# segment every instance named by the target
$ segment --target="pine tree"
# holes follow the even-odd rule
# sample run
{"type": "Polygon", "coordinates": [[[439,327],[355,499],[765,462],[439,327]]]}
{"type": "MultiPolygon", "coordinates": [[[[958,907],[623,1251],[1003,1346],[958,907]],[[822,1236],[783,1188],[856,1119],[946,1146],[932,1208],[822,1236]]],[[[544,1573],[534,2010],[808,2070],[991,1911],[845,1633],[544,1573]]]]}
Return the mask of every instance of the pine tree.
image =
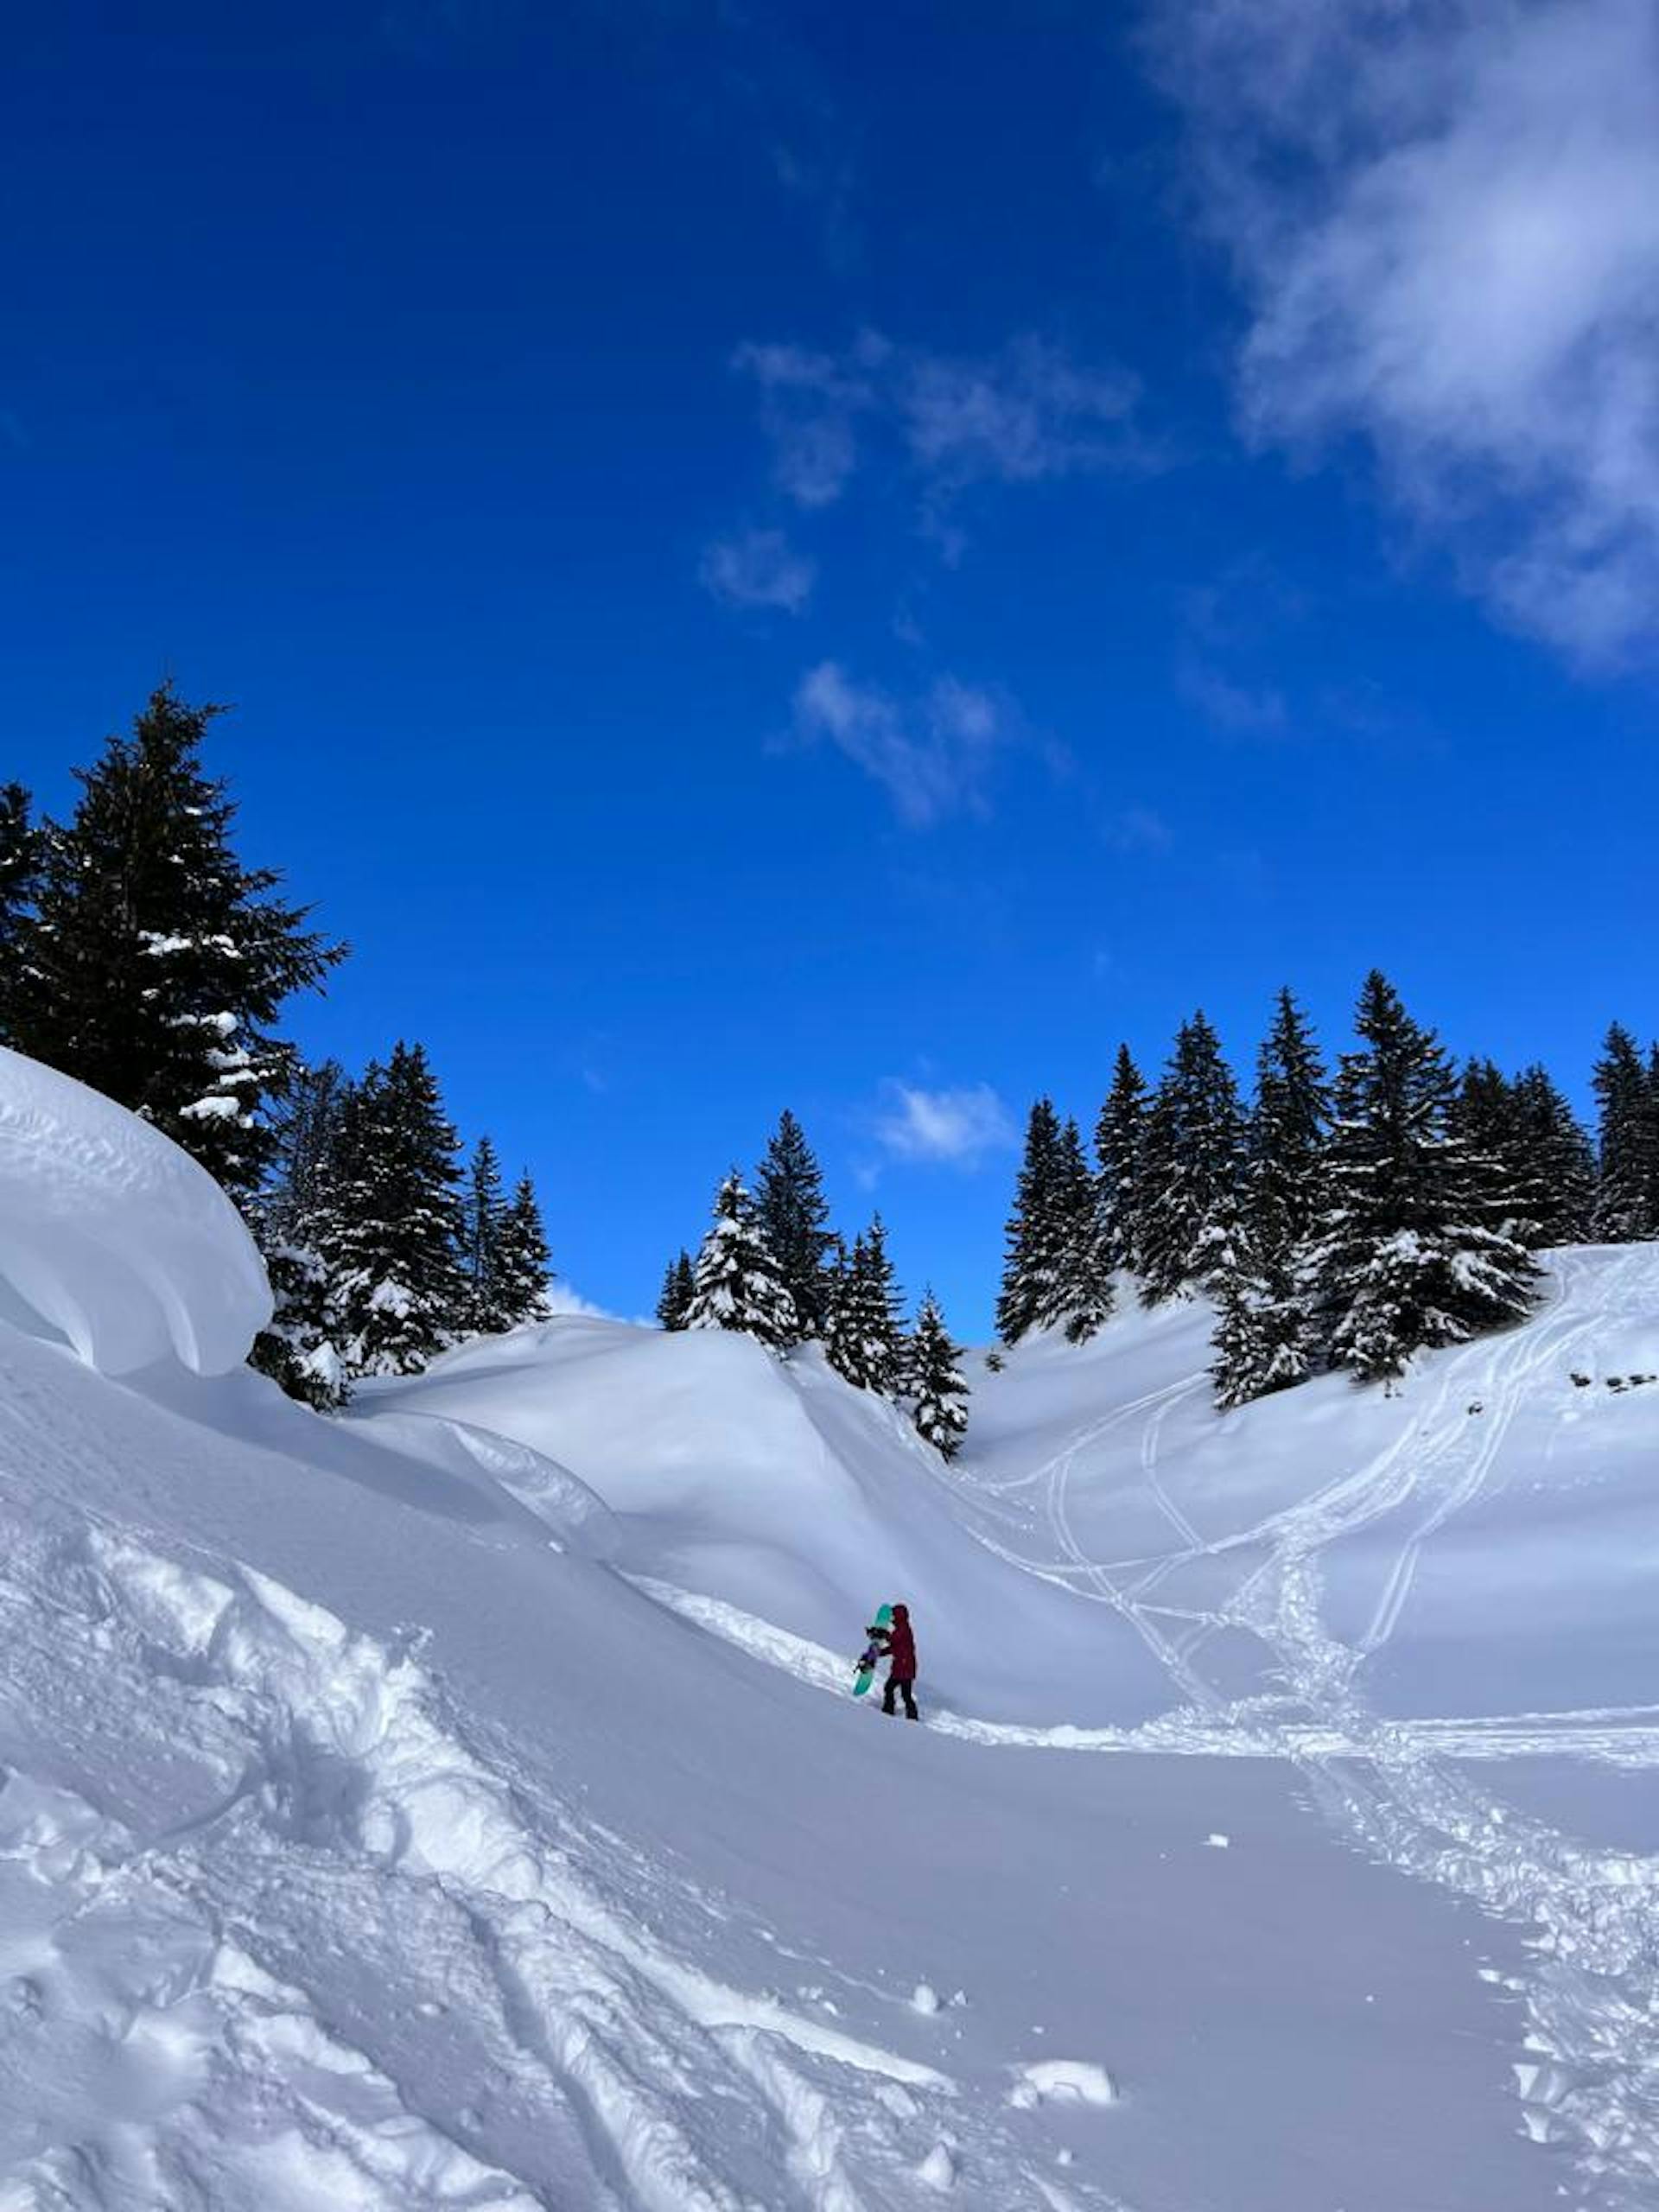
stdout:
{"type": "Polygon", "coordinates": [[[903,1300],[887,1246],[887,1231],[879,1212],[855,1247],[851,1290],[863,1386],[883,1395],[893,1395],[903,1385],[908,1365],[909,1348],[902,1322],[903,1300]]]}
{"type": "Polygon", "coordinates": [[[1017,1180],[1014,1210],[1007,1224],[1005,1269],[995,1314],[997,1332],[1003,1344],[1014,1345],[1032,1330],[1043,1325],[1039,1317],[1051,1310],[1061,1270],[1065,1231],[1057,1189],[1061,1136],[1059,1122],[1051,1100],[1043,1096],[1033,1104],[1029,1116],[1023,1160],[1017,1180]]]}
{"type": "Polygon", "coordinates": [[[11,1021],[20,1049],[82,1080],[153,1122],[196,1158],[237,1198],[255,1192],[272,1147],[259,1109],[285,1058],[267,1027],[293,992],[318,984],[345,950],[305,928],[307,912],[269,896],[281,880],[274,871],[244,868],[231,845],[235,811],[224,785],[204,776],[199,752],[217,707],[189,708],[166,685],[154,694],[129,738],[113,737],[95,767],[77,772],[83,790],[72,823],[45,835],[35,916],[25,930],[11,1021]]]}
{"type": "Polygon", "coordinates": [[[496,1243],[496,1271],[499,1306],[507,1329],[546,1318],[549,1284],[552,1278],[550,1255],[539,1204],[531,1177],[526,1169],[521,1175],[502,1214],[496,1243]]]}
{"type": "Polygon", "coordinates": [[[1204,1281],[1211,1234],[1237,1196],[1243,1145],[1243,1128],[1235,1080],[1220,1051],[1217,1035],[1201,1012],[1181,1027],[1170,1063],[1149,1106],[1141,1163],[1146,1196],[1141,1218],[1142,1302],[1154,1306],[1204,1281]]]}
{"type": "Polygon", "coordinates": [[[1247,1130],[1245,1169],[1236,1220],[1225,1203],[1219,1219],[1221,1265],[1207,1270],[1218,1311],[1213,1373],[1218,1404],[1232,1407],[1300,1382],[1313,1370],[1318,1344],[1304,1258],[1323,1200],[1322,1179],[1330,1116],[1330,1089],[1310,1025],[1288,988],[1279,994],[1274,1023],[1258,1056],[1255,1094],[1247,1130]]]}
{"type": "Polygon", "coordinates": [[[655,1314],[661,1327],[667,1332],[683,1332],[696,1288],[695,1270],[689,1253],[683,1248],[666,1269],[655,1314]]]}
{"type": "Polygon", "coordinates": [[[334,1276],[327,1248],[340,1130],[351,1087],[340,1064],[330,1059],[314,1069],[295,1064],[288,1073],[272,1134],[276,1150],[267,1184],[249,1211],[250,1223],[264,1256],[273,1296],[273,1318],[250,1352],[250,1364],[275,1379],[288,1394],[321,1411],[337,1409],[349,1395],[349,1377],[336,1340],[334,1276]]]}
{"type": "Polygon", "coordinates": [[[334,1324],[350,1374],[418,1373],[464,1327],[468,1289],[462,1261],[464,1227],[457,1140],[422,1046],[398,1043],[385,1066],[372,1065],[345,1104],[336,1147],[336,1162],[321,1243],[334,1271],[334,1324]]]}
{"type": "Polygon", "coordinates": [[[793,1301],[802,1338],[819,1338],[823,1333],[826,1306],[826,1256],[831,1246],[821,1170],[793,1114],[785,1109],[757,1173],[756,1217],[779,1265],[779,1274],[793,1301]]]}
{"type": "Polygon", "coordinates": [[[1593,1211],[1594,1236],[1601,1243],[1640,1242],[1659,1236],[1659,1052],[1645,1065],[1632,1035],[1617,1022],[1610,1029],[1592,1081],[1599,1109],[1599,1175],[1593,1211]]]}
{"type": "Polygon", "coordinates": [[[337,1411],[349,1398],[350,1376],[334,1340],[333,1284],[325,1255],[313,1244],[281,1241],[265,1246],[264,1255],[273,1299],[273,1318],[257,1338],[249,1357],[251,1364],[276,1381],[288,1395],[321,1412],[337,1411]]]}
{"type": "Polygon", "coordinates": [[[1033,1331],[1063,1327],[1071,1342],[1082,1342],[1093,1333],[1112,1310],[1113,1291],[1101,1223],[1098,1186],[1089,1168],[1076,1121],[1061,1122],[1046,1096],[1032,1108],[1013,1214],[1007,1226],[1007,1262],[996,1312],[998,1333],[1010,1345],[1033,1331]]]}
{"type": "Polygon", "coordinates": [[[515,1317],[507,1307],[502,1278],[500,1246],[506,1211],[498,1154],[488,1135],[480,1137],[471,1160],[464,1197],[460,1261],[464,1280],[461,1325],[467,1334],[498,1334],[514,1325],[515,1317]]]}
{"type": "Polygon", "coordinates": [[[1104,1264],[1109,1268],[1137,1272],[1140,1267],[1140,1224],[1144,1197],[1140,1164],[1147,1110],[1147,1087],[1125,1043],[1119,1046],[1111,1086],[1096,1127],[1096,1149],[1100,1177],[1100,1202],[1104,1264]]]}
{"type": "Polygon", "coordinates": [[[1115,1300],[1110,1264],[1102,1224],[1098,1185],[1088,1166],[1077,1121],[1070,1118],[1062,1127],[1054,1156],[1054,1199],[1060,1233],[1054,1296],[1049,1308],[1039,1313],[1037,1326],[1063,1326],[1069,1343],[1086,1342],[1110,1315],[1115,1300]]]}
{"type": "Polygon", "coordinates": [[[696,1264],[694,1294],[684,1319],[687,1329],[721,1329],[748,1334],[771,1349],[782,1351],[798,1339],[798,1322],[791,1295],[780,1279],[778,1265],[756,1219],[753,1203],[738,1172],[734,1168],[721,1184],[715,1203],[713,1224],[706,1236],[696,1264]]]}
{"type": "Polygon", "coordinates": [[[921,1301],[912,1340],[909,1389],[917,1431],[948,1460],[957,1453],[968,1427],[968,1388],[961,1369],[962,1350],[951,1341],[937,1299],[930,1287],[921,1301]]]}
{"type": "Polygon", "coordinates": [[[1533,1224],[1535,1249],[1554,1249],[1589,1241],[1595,1193],[1595,1160],[1590,1141],[1568,1103],[1541,1065],[1524,1070],[1515,1084],[1521,1151],[1520,1203],[1522,1214],[1533,1224]]]}
{"type": "Polygon", "coordinates": [[[859,1349],[861,1340],[858,1303],[854,1292],[855,1272],[861,1263],[862,1238],[856,1239],[850,1253],[842,1238],[833,1235],[827,1259],[823,1344],[825,1358],[836,1373],[856,1387],[862,1387],[862,1369],[859,1349]]]}
{"type": "Polygon", "coordinates": [[[0,785],[0,1044],[14,1043],[14,1006],[22,988],[22,969],[28,953],[29,923],[37,891],[41,855],[41,835],[32,824],[30,795],[20,784],[0,785]]]}
{"type": "Polygon", "coordinates": [[[1330,1357],[1366,1380],[1396,1376],[1419,1347],[1449,1344],[1522,1318],[1530,1303],[1536,1270],[1522,1246],[1491,1221],[1490,1195],[1482,1172],[1451,1127],[1455,1078],[1437,1037],[1410,1020],[1392,986],[1375,970],[1364,986],[1355,1021],[1362,1048],[1344,1056],[1336,1087],[1336,1120],[1330,1154],[1329,1198],[1310,1260],[1327,1320],[1330,1357]]]}

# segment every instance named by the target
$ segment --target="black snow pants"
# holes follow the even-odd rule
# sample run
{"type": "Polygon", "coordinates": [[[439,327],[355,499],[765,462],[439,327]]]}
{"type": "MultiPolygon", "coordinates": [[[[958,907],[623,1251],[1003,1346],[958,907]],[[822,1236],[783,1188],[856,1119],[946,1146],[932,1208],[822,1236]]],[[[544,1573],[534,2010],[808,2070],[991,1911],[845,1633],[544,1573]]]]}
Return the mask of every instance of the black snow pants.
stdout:
{"type": "Polygon", "coordinates": [[[895,1692],[902,1694],[906,1717],[916,1721],[919,1717],[913,1694],[913,1679],[895,1678],[890,1675],[885,1687],[882,1710],[890,1716],[895,1715],[895,1692]]]}

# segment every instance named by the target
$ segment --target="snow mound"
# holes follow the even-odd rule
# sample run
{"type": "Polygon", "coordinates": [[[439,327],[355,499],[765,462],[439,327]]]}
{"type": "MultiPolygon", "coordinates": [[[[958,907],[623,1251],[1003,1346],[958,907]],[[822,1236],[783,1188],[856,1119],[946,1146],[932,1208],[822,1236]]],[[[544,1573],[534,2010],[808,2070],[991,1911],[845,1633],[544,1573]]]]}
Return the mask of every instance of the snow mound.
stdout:
{"type": "Polygon", "coordinates": [[[239,1365],[271,1311],[268,1284],[252,1241],[229,1199],[208,1175],[167,1138],[86,1086],[0,1046],[0,1315],[30,1333],[60,1335],[86,1363],[110,1376],[129,1373],[172,1356],[200,1374],[219,1374],[239,1365]]]}

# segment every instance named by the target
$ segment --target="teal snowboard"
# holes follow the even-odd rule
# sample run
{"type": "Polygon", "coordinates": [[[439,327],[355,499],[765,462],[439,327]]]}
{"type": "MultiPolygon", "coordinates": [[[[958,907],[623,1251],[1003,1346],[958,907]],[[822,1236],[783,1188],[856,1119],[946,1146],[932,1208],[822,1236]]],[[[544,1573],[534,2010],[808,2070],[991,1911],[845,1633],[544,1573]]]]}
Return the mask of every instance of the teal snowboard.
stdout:
{"type": "Polygon", "coordinates": [[[884,1603],[877,1610],[870,1627],[871,1642],[858,1663],[853,1690],[854,1696],[861,1696],[869,1690],[882,1655],[875,1642],[875,1631],[887,1630],[892,1619],[891,1605],[884,1603]]]}

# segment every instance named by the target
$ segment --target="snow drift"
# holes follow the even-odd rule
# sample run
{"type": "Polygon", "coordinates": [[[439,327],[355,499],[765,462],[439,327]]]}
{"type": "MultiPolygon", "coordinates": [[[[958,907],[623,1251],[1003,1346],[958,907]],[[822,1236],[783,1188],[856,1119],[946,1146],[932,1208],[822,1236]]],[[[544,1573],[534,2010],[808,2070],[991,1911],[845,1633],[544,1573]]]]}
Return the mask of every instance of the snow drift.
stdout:
{"type": "Polygon", "coordinates": [[[270,1295],[260,1259],[236,1210],[212,1179],[168,1139],[86,1086],[0,1046],[0,1311],[15,1325],[50,1330],[68,1342],[83,1360],[110,1375],[124,1375],[171,1355],[200,1374],[216,1374],[240,1364],[271,1313],[270,1295]]]}

